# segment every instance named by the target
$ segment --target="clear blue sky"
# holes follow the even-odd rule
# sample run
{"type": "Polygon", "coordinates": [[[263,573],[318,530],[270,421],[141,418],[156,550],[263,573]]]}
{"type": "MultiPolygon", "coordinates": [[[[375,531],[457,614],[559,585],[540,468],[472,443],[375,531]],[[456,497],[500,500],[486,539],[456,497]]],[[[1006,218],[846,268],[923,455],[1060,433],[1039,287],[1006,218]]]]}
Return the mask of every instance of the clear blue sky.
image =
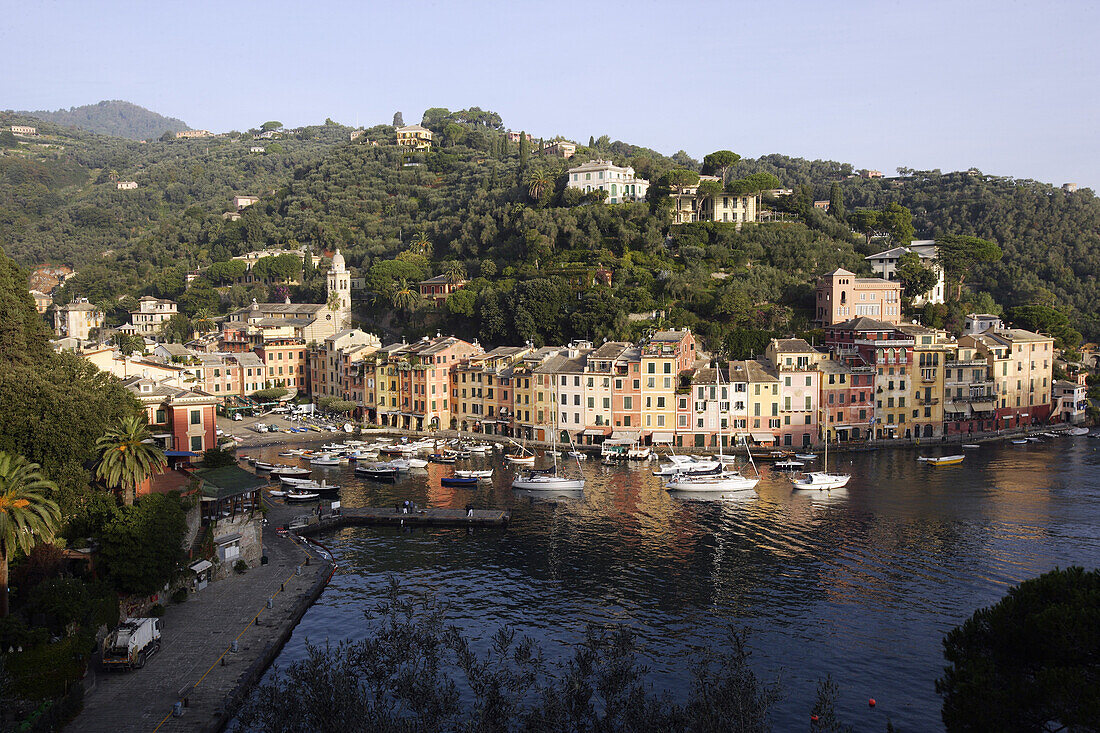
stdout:
{"type": "Polygon", "coordinates": [[[8,0],[1,31],[0,109],[56,109],[118,97],[210,130],[248,129],[273,118],[292,126],[332,119],[347,124],[388,123],[397,109],[410,124],[429,106],[479,106],[499,112],[508,127],[547,137],[558,134],[582,141],[601,134],[668,153],[683,149],[695,157],[726,147],[749,157],[772,152],[844,161],[890,173],[897,167],[955,170],[976,166],[988,173],[1100,187],[1100,50],[1100,6],[1083,2],[862,2],[555,2],[551,3],[198,1],[14,3],[8,0]]]}

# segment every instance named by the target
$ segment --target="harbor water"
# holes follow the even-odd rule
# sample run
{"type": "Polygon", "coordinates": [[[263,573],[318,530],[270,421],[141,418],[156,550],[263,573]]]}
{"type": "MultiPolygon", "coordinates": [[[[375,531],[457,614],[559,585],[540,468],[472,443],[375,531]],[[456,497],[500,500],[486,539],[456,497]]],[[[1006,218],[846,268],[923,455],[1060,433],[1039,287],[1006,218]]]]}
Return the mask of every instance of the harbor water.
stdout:
{"type": "MultiPolygon", "coordinates": [[[[830,675],[840,688],[840,712],[858,730],[885,730],[887,717],[905,731],[942,730],[934,681],[943,672],[942,636],[978,609],[998,601],[1012,585],[1056,567],[1100,565],[1100,439],[1061,437],[1027,445],[987,444],[968,452],[963,464],[935,467],[915,460],[938,450],[891,449],[834,456],[830,468],[852,474],[848,488],[826,492],[794,492],[784,476],[763,464],[756,498],[719,502],[682,501],[667,494],[651,463],[607,467],[592,459],[582,464],[587,483],[582,497],[548,501],[515,494],[499,455],[459,463],[459,467],[496,467],[494,479],[475,488],[442,488],[439,479],[455,467],[432,464],[389,485],[362,479],[345,466],[314,470],[314,477],[340,484],[343,506],[388,506],[407,499],[424,506],[507,508],[514,514],[507,530],[347,528],[320,538],[334,553],[340,566],[331,584],[301,622],[276,664],[303,657],[306,643],[360,637],[367,632],[362,611],[374,607],[392,574],[408,590],[432,593],[449,605],[448,620],[481,642],[503,625],[536,639],[550,658],[565,659],[589,623],[628,625],[636,634],[654,688],[682,698],[690,683],[690,668],[700,648],[721,646],[731,625],[748,629],[753,666],[764,679],[780,677],[784,696],[772,715],[776,730],[805,729],[818,680],[830,675]]],[[[270,447],[252,451],[268,460],[295,462],[270,447]]]]}

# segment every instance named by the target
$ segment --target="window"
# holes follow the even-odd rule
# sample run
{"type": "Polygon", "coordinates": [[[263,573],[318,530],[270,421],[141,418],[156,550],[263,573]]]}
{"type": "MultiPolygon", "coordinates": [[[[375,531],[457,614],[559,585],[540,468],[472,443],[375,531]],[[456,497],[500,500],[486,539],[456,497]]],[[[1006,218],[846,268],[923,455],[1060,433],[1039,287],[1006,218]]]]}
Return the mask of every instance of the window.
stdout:
{"type": "Polygon", "coordinates": [[[190,424],[195,425],[200,425],[202,421],[201,418],[201,410],[190,410],[190,424]]]}
{"type": "Polygon", "coordinates": [[[199,435],[190,437],[190,450],[193,452],[203,452],[203,436],[199,435]]]}

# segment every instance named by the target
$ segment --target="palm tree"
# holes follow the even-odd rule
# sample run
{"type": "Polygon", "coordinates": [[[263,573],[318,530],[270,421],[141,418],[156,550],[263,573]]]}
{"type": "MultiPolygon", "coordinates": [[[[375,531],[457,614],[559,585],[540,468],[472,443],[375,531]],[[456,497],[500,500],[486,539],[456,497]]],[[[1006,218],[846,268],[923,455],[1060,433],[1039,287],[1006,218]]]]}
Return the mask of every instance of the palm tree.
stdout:
{"type": "Polygon", "coordinates": [[[417,254],[427,257],[431,257],[433,249],[432,243],[428,238],[425,232],[422,230],[417,232],[412,244],[413,251],[417,254]]]}
{"type": "Polygon", "coordinates": [[[542,196],[553,184],[553,180],[549,174],[542,168],[538,168],[531,171],[528,175],[526,180],[529,195],[533,200],[538,201],[542,196]]]}
{"type": "Polygon", "coordinates": [[[192,320],[193,326],[201,333],[212,330],[214,325],[213,319],[214,315],[212,310],[205,306],[197,310],[192,320]]]}
{"type": "Polygon", "coordinates": [[[143,338],[134,333],[120,332],[115,333],[114,340],[116,345],[123,354],[129,355],[136,351],[140,352],[144,352],[145,346],[145,342],[143,338]]]}
{"type": "Polygon", "coordinates": [[[0,619],[8,615],[8,563],[16,549],[28,554],[36,544],[51,540],[61,522],[61,513],[57,505],[48,497],[48,493],[57,489],[54,483],[45,479],[39,471],[39,465],[30,462],[22,456],[0,452],[0,619]]]}
{"type": "Polygon", "coordinates": [[[108,486],[122,489],[124,503],[128,506],[133,504],[137,487],[151,476],[162,471],[167,465],[164,453],[154,444],[146,422],[143,418],[135,415],[124,417],[97,440],[96,445],[101,457],[96,470],[96,477],[105,481],[108,486]]]}
{"type": "Polygon", "coordinates": [[[444,267],[444,273],[449,283],[453,284],[466,279],[467,273],[464,264],[458,261],[448,261],[444,267]]]}
{"type": "Polygon", "coordinates": [[[401,278],[395,288],[391,298],[393,306],[398,309],[403,311],[410,312],[415,309],[420,297],[418,292],[413,290],[405,278],[401,278]]]}

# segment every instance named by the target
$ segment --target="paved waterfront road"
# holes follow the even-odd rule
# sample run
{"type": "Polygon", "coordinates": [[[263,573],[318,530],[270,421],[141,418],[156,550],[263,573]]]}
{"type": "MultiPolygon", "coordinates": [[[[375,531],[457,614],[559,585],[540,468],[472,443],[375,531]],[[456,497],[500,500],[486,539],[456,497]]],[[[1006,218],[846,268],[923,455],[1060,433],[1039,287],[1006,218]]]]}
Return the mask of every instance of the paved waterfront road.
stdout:
{"type": "Polygon", "coordinates": [[[241,675],[276,634],[276,627],[288,623],[293,605],[310,587],[325,564],[317,562],[303,568],[302,576],[295,575],[295,567],[305,559],[307,552],[292,539],[277,536],[273,528],[295,512],[279,507],[269,514],[270,522],[264,533],[264,547],[270,564],[251,569],[247,574],[211,584],[182,604],[170,605],[165,615],[161,651],[149,659],[145,669],[122,673],[98,674],[96,687],[86,695],[84,710],[67,729],[74,732],[167,731],[199,730],[210,722],[241,675]],[[169,715],[182,690],[196,684],[182,718],[169,715]],[[235,638],[239,640],[239,653],[225,653],[235,638]],[[274,595],[274,609],[266,609],[266,600],[274,595]],[[224,653],[226,667],[219,662],[224,653]]]}

